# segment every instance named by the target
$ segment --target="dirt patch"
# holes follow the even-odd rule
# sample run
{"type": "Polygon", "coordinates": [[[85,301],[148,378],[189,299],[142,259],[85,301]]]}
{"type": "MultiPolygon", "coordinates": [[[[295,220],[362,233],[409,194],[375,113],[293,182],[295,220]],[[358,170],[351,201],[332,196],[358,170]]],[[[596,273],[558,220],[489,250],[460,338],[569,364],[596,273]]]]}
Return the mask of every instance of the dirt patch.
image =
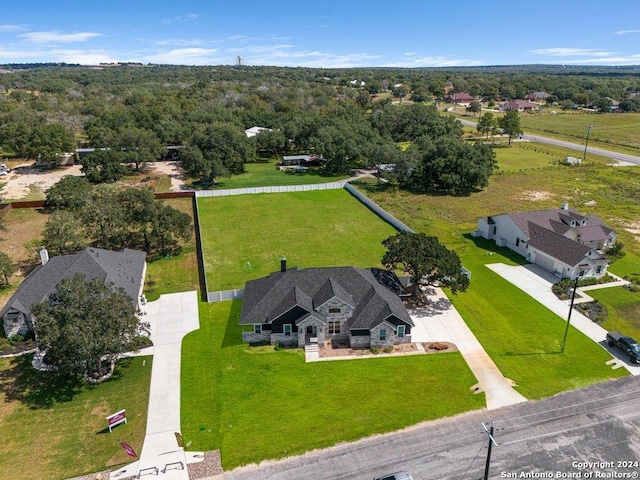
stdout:
{"type": "Polygon", "coordinates": [[[153,173],[159,173],[167,175],[170,177],[171,183],[170,191],[180,191],[185,189],[184,177],[182,169],[180,166],[180,162],[174,161],[167,161],[163,162],[159,162],[149,163],[148,166],[149,170],[153,173]]]}
{"type": "Polygon", "coordinates": [[[18,200],[26,197],[30,194],[32,187],[36,187],[46,193],[49,188],[54,185],[65,175],[82,176],[80,164],[67,167],[61,167],[53,169],[36,168],[31,164],[23,164],[16,167],[5,177],[3,177],[4,186],[0,192],[0,196],[6,199],[18,200]]]}
{"type": "Polygon", "coordinates": [[[528,190],[521,193],[520,198],[531,201],[536,201],[549,200],[555,196],[551,192],[545,191],[532,190],[528,190]]]}

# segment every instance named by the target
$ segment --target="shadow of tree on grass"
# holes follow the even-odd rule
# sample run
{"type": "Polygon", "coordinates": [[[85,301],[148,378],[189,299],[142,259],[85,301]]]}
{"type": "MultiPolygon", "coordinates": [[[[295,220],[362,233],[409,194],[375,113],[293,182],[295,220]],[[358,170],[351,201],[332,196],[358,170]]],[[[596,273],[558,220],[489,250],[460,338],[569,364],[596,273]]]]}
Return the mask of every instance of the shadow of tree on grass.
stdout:
{"type": "MultiPolygon", "coordinates": [[[[32,365],[33,353],[11,358],[8,368],[0,370],[0,391],[4,394],[6,402],[18,401],[31,409],[45,409],[52,408],[55,404],[72,401],[74,397],[84,391],[94,389],[98,385],[88,384],[80,377],[72,376],[54,372],[44,372],[36,370],[32,365]]],[[[122,376],[122,369],[129,366],[131,359],[126,358],[118,361],[113,375],[103,383],[118,381],[122,376]]]]}

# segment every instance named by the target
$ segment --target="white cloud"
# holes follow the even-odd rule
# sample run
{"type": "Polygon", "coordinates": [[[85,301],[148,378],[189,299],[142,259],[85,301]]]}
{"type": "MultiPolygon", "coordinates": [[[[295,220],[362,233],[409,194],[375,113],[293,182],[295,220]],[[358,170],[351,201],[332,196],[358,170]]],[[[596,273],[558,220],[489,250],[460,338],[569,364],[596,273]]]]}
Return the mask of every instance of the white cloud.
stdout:
{"type": "Polygon", "coordinates": [[[212,42],[202,39],[163,39],[165,40],[156,41],[155,45],[160,47],[165,46],[183,47],[187,47],[200,46],[212,43],[212,42]]]}
{"type": "Polygon", "coordinates": [[[12,50],[0,49],[0,63],[2,63],[4,59],[21,59],[30,58],[28,59],[36,58],[42,56],[42,52],[38,51],[22,50],[12,50]]]}
{"type": "Polygon", "coordinates": [[[562,48],[554,48],[536,49],[531,51],[530,53],[541,55],[556,56],[605,56],[614,55],[616,52],[609,52],[592,49],[568,48],[560,47],[562,48]]]}
{"type": "Polygon", "coordinates": [[[632,34],[636,34],[640,33],[640,29],[627,29],[629,30],[624,30],[616,31],[615,34],[618,35],[632,34]]]}
{"type": "Polygon", "coordinates": [[[194,20],[200,17],[198,16],[200,15],[193,13],[188,13],[190,14],[181,15],[171,18],[167,18],[162,20],[162,23],[167,24],[175,23],[180,22],[185,22],[194,20]]]}
{"type": "Polygon", "coordinates": [[[24,28],[18,25],[8,24],[2,24],[4,25],[0,25],[0,32],[9,32],[23,30],[24,28]]]}
{"type": "Polygon", "coordinates": [[[94,32],[63,33],[58,31],[44,31],[42,32],[32,32],[21,35],[24,38],[34,43],[68,43],[83,42],[93,38],[102,36],[102,34],[94,32]]]}
{"type": "Polygon", "coordinates": [[[636,65],[640,64],[640,54],[631,54],[633,55],[615,56],[606,56],[583,59],[577,59],[565,60],[560,63],[566,64],[580,64],[603,65],[636,65]]]}
{"type": "Polygon", "coordinates": [[[220,55],[218,49],[197,48],[177,48],[145,56],[147,61],[153,63],[181,65],[201,65],[231,63],[231,57],[227,58],[220,55]]]}
{"type": "Polygon", "coordinates": [[[86,50],[64,49],[52,50],[53,55],[56,57],[56,61],[61,62],[85,65],[96,65],[102,63],[110,63],[124,60],[101,50],[86,50]]]}
{"type": "Polygon", "coordinates": [[[486,62],[474,59],[454,58],[443,56],[437,56],[433,57],[429,56],[416,56],[412,53],[406,55],[412,58],[397,62],[386,63],[382,66],[404,68],[437,67],[470,66],[477,66],[484,65],[486,62]]]}

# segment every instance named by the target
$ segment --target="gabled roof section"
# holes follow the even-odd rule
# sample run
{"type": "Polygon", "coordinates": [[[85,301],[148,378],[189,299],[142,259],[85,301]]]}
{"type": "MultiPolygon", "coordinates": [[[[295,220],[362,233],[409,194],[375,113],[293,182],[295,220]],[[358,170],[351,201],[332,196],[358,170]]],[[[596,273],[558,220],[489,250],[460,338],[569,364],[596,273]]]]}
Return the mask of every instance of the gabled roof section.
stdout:
{"type": "Polygon", "coordinates": [[[51,258],[47,263],[36,268],[28,275],[13,295],[7,304],[0,312],[2,317],[9,308],[14,308],[26,314],[30,313],[32,306],[42,302],[54,291],[61,280],[73,278],[77,274],[82,274],[86,280],[98,279],[116,288],[122,287],[134,304],[137,305],[139,291],[145,266],[146,253],[141,251],[126,249],[120,252],[94,248],[88,248],[73,255],[56,256],[51,258]]]}
{"type": "Polygon", "coordinates": [[[530,247],[534,248],[568,265],[573,267],[579,264],[592,249],[555,232],[542,227],[529,221],[528,229],[530,236],[528,243],[530,247]]]}
{"type": "Polygon", "coordinates": [[[363,329],[370,324],[374,326],[380,322],[375,323],[382,314],[385,318],[392,314],[413,327],[413,324],[399,296],[380,283],[370,269],[361,269],[353,267],[330,267],[299,270],[289,270],[283,273],[277,272],[261,279],[246,282],[240,319],[240,325],[246,325],[270,322],[296,305],[302,306],[308,311],[295,320],[296,324],[310,313],[320,318],[319,313],[303,305],[312,305],[316,307],[334,297],[339,298],[354,307],[354,313],[348,321],[349,325],[358,320],[363,329]],[[359,317],[366,308],[367,314],[359,317]],[[375,302],[370,304],[375,297],[375,302]]]}
{"type": "Polygon", "coordinates": [[[316,309],[323,304],[332,298],[335,297],[354,308],[353,296],[332,277],[329,277],[322,285],[313,298],[313,308],[316,309]]]}
{"type": "Polygon", "coordinates": [[[567,209],[560,208],[556,209],[540,210],[517,212],[507,214],[522,231],[526,236],[530,237],[529,224],[531,223],[557,233],[562,233],[563,225],[570,228],[572,221],[575,221],[575,227],[598,225],[606,226],[598,216],[594,215],[586,217],[582,215],[573,209],[567,209]],[[583,221],[585,221],[585,225],[582,225],[583,221]]]}

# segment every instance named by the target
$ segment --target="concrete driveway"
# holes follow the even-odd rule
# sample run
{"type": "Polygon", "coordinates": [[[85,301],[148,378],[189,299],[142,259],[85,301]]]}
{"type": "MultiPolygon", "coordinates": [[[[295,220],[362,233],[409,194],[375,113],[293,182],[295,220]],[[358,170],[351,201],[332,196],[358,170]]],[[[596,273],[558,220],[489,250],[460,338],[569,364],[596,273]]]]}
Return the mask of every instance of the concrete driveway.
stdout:
{"type": "Polygon", "coordinates": [[[154,357],[152,369],[146,432],[139,460],[122,469],[111,473],[110,479],[119,479],[132,477],[143,478],[148,475],[152,478],[160,478],[164,480],[189,480],[187,464],[202,461],[202,452],[186,452],[178,445],[175,434],[180,432],[180,390],[181,344],[183,337],[188,333],[199,328],[198,305],[198,292],[190,292],[162,295],[159,300],[147,304],[142,309],[145,313],[144,320],[149,322],[154,357]]]}
{"type": "Polygon", "coordinates": [[[462,318],[444,294],[441,289],[433,289],[433,294],[428,295],[434,307],[411,311],[410,314],[415,326],[412,330],[412,342],[425,342],[444,341],[454,343],[457,347],[479,383],[472,389],[485,392],[487,409],[491,410],[521,402],[525,402],[526,398],[514,389],[515,383],[504,377],[500,370],[486,352],[462,318]]]}
{"type": "MultiPolygon", "coordinates": [[[[551,290],[552,285],[558,281],[558,277],[536,265],[511,266],[501,263],[486,265],[493,271],[538,301],[566,321],[569,311],[569,300],[565,301],[559,300],[551,290]]],[[[608,346],[605,340],[607,331],[574,309],[571,316],[571,325],[605,349],[613,356],[612,360],[607,363],[613,368],[624,368],[634,375],[640,375],[640,366],[631,364],[628,358],[619,350],[608,346]]],[[[620,282],[600,285],[601,288],[609,288],[617,286],[620,282]]],[[[592,291],[594,287],[585,287],[592,291]]],[[[578,288],[578,294],[582,290],[578,288]]]]}

